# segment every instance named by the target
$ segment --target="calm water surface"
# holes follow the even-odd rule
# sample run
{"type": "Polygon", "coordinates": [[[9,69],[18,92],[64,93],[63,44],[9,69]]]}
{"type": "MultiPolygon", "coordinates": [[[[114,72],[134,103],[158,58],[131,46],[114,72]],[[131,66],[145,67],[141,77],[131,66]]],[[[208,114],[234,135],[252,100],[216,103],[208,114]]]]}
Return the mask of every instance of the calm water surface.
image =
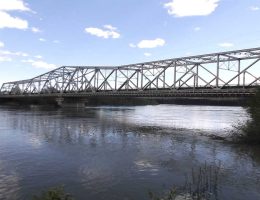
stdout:
{"type": "Polygon", "coordinates": [[[239,107],[187,106],[167,105],[159,105],[157,106],[116,107],[89,107],[79,110],[59,110],[33,107],[29,108],[0,107],[0,199],[15,200],[30,200],[33,194],[38,194],[41,190],[55,186],[64,185],[66,191],[72,194],[78,200],[92,199],[97,200],[109,199],[116,200],[148,199],[148,191],[161,192],[165,191],[174,186],[183,186],[185,179],[185,175],[191,173],[192,168],[198,168],[206,162],[212,165],[217,165],[221,162],[220,177],[219,199],[260,199],[260,148],[236,146],[212,139],[207,135],[217,135],[226,136],[234,123],[239,121],[243,122],[248,118],[245,110],[239,107]]]}

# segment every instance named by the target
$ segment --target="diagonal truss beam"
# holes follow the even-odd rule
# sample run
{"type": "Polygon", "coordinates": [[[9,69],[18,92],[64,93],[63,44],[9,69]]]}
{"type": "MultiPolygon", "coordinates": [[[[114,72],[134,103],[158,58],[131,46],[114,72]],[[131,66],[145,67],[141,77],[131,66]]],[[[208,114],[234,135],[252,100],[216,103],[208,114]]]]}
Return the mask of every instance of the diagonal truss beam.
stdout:
{"type": "Polygon", "coordinates": [[[260,68],[259,64],[260,58],[260,48],[252,48],[233,51],[223,52],[193,56],[169,59],[119,66],[63,66],[31,79],[4,83],[0,89],[0,95],[24,95],[45,94],[58,93],[56,94],[85,92],[92,93],[107,91],[120,92],[124,90],[131,91],[158,90],[163,89],[173,92],[187,88],[195,88],[222,89],[228,87],[248,87],[260,85],[260,68]]]}

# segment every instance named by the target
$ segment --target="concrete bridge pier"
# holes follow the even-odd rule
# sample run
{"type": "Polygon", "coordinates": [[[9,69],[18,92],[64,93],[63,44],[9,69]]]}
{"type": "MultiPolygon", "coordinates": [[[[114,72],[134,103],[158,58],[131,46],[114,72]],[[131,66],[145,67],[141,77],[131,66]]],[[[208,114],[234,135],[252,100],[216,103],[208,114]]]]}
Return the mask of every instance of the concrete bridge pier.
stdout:
{"type": "Polygon", "coordinates": [[[58,106],[62,107],[63,101],[64,103],[64,98],[60,97],[59,97],[55,99],[58,106]]]}
{"type": "Polygon", "coordinates": [[[58,97],[57,99],[56,97],[56,102],[59,107],[66,108],[84,108],[87,103],[88,103],[88,99],[84,98],[70,98],[58,97]]]}

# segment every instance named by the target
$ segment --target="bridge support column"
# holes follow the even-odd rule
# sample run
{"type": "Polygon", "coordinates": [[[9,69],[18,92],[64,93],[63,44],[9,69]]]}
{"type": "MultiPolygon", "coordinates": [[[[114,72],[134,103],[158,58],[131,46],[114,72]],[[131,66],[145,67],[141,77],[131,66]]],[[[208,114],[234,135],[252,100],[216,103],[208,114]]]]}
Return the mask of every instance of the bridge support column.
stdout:
{"type": "Polygon", "coordinates": [[[57,105],[61,107],[62,107],[63,101],[64,103],[64,98],[60,97],[58,98],[56,98],[57,105]]]}
{"type": "Polygon", "coordinates": [[[61,98],[56,98],[57,105],[60,107],[65,108],[84,108],[86,103],[88,102],[88,100],[84,98],[67,98],[59,97],[61,98]]]}

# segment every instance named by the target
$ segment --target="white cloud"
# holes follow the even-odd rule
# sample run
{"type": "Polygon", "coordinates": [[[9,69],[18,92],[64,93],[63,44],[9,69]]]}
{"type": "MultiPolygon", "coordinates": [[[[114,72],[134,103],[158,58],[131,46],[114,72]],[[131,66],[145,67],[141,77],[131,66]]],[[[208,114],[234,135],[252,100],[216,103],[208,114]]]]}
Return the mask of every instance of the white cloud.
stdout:
{"type": "Polygon", "coordinates": [[[169,14],[177,17],[196,16],[206,16],[214,12],[218,5],[219,1],[220,0],[171,0],[171,1],[165,4],[164,5],[164,6],[168,11],[169,14]]]}
{"type": "Polygon", "coordinates": [[[229,47],[233,47],[235,45],[233,43],[226,42],[218,44],[220,47],[229,48],[229,47]]]}
{"type": "Polygon", "coordinates": [[[8,12],[15,11],[30,11],[32,12],[28,7],[23,1],[24,0],[0,0],[0,28],[11,28],[22,29],[24,30],[28,28],[28,22],[25,20],[18,17],[13,16],[8,13],[8,12]]]}
{"type": "Polygon", "coordinates": [[[12,61],[12,58],[5,56],[0,56],[0,62],[8,62],[12,61]]]}
{"type": "Polygon", "coordinates": [[[37,59],[31,59],[27,53],[21,52],[13,52],[5,50],[0,50],[0,62],[4,62],[11,61],[14,59],[12,58],[23,57],[29,57],[25,59],[20,60],[22,61],[20,62],[26,63],[30,63],[33,67],[37,68],[52,69],[56,68],[56,66],[55,64],[51,64],[46,62],[41,59],[44,58],[40,55],[37,55],[33,57],[37,59]]]}
{"type": "Polygon", "coordinates": [[[143,54],[147,57],[149,57],[153,54],[149,53],[145,53],[143,54]]]}
{"type": "Polygon", "coordinates": [[[136,45],[132,43],[131,44],[130,42],[129,47],[134,48],[136,48],[136,45]]]}
{"type": "Polygon", "coordinates": [[[44,42],[46,42],[46,39],[43,38],[39,38],[39,41],[44,42]]]}
{"type": "Polygon", "coordinates": [[[154,40],[144,40],[140,41],[137,45],[138,48],[155,48],[160,46],[164,46],[165,44],[165,40],[161,39],[162,38],[158,38],[154,40]]]}
{"type": "Polygon", "coordinates": [[[202,29],[200,27],[196,27],[195,26],[194,31],[200,31],[202,29]]]}
{"type": "Polygon", "coordinates": [[[26,53],[22,52],[13,52],[5,50],[1,50],[0,53],[0,57],[1,55],[16,56],[20,56],[25,57],[30,56],[26,53]]]}
{"type": "Polygon", "coordinates": [[[30,56],[26,53],[21,52],[17,52],[17,56],[29,57],[27,56],[30,56]]]}
{"type": "Polygon", "coordinates": [[[38,33],[42,31],[40,29],[36,27],[32,27],[31,30],[32,32],[37,33],[38,33]]]}
{"type": "Polygon", "coordinates": [[[28,55],[27,53],[21,52],[13,52],[6,50],[0,50],[0,62],[9,62],[13,60],[13,58],[20,57],[27,57],[28,55]]]}
{"type": "Polygon", "coordinates": [[[33,56],[38,59],[42,59],[43,57],[40,55],[35,55],[37,56],[33,56]]]}
{"type": "Polygon", "coordinates": [[[5,46],[3,42],[0,41],[0,48],[5,46]]]}
{"type": "Polygon", "coordinates": [[[23,29],[27,29],[28,27],[28,22],[25,20],[21,19],[17,17],[13,17],[7,13],[2,11],[0,11],[0,28],[12,28],[23,29]]]}
{"type": "Polygon", "coordinates": [[[8,11],[12,11],[16,10],[21,11],[30,11],[30,10],[25,3],[21,0],[0,0],[0,10],[8,11]]]}
{"type": "MultiPolygon", "coordinates": [[[[38,68],[48,69],[48,70],[56,68],[56,65],[54,64],[50,64],[42,60],[26,59],[25,60],[21,60],[21,62],[26,63],[30,63],[33,67],[38,68]]],[[[43,57],[41,56],[33,56],[37,58],[37,59],[41,59],[43,57]]]]}
{"type": "Polygon", "coordinates": [[[116,31],[117,29],[117,28],[110,25],[104,25],[104,29],[103,29],[92,27],[85,28],[85,32],[95,36],[104,38],[106,39],[111,38],[116,39],[120,37],[120,33],[116,31]]]}
{"type": "Polygon", "coordinates": [[[31,59],[27,59],[25,60],[21,60],[21,62],[26,63],[33,63],[35,61],[31,59]]]}
{"type": "Polygon", "coordinates": [[[251,6],[250,9],[252,11],[258,11],[260,8],[257,6],[251,6]]]}
{"type": "Polygon", "coordinates": [[[58,40],[52,40],[54,41],[52,42],[57,44],[61,42],[58,40]]]}
{"type": "Polygon", "coordinates": [[[13,55],[13,53],[9,51],[5,50],[1,50],[0,53],[0,55],[13,55]]]}
{"type": "Polygon", "coordinates": [[[112,26],[113,25],[104,25],[104,28],[111,30],[117,30],[117,28],[112,26]]]}
{"type": "Polygon", "coordinates": [[[37,68],[52,69],[56,68],[56,65],[54,64],[50,64],[43,61],[35,61],[31,62],[32,66],[37,68]]]}

